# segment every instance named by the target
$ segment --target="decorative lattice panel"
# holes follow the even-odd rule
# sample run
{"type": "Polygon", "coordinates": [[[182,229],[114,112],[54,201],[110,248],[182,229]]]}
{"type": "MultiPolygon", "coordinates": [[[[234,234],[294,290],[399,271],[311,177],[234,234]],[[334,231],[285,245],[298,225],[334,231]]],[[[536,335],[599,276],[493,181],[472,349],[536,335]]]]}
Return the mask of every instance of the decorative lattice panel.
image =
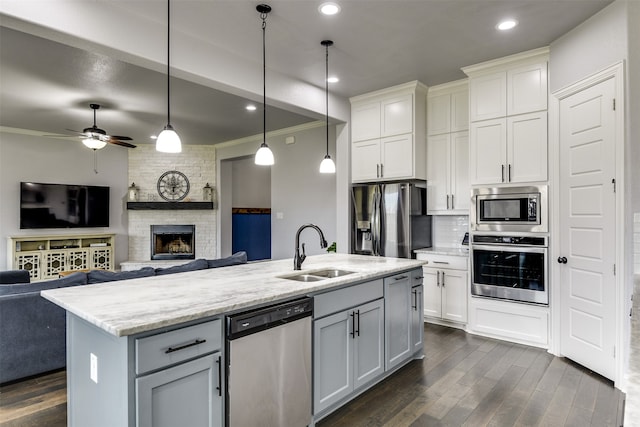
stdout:
{"type": "Polygon", "coordinates": [[[40,272],[41,256],[40,252],[35,254],[21,254],[16,256],[16,265],[17,269],[28,270],[31,280],[38,280],[40,277],[40,272]]]}
{"type": "Polygon", "coordinates": [[[59,273],[65,271],[69,270],[67,263],[67,251],[62,251],[60,252],[49,252],[45,254],[45,264],[44,277],[58,277],[59,273]]]}
{"type": "Polygon", "coordinates": [[[112,263],[112,253],[111,248],[97,248],[99,249],[94,248],[92,251],[92,263],[91,268],[100,269],[110,270],[112,263]]]}
{"type": "Polygon", "coordinates": [[[89,268],[89,250],[72,250],[68,252],[68,270],[83,270],[89,268]]]}

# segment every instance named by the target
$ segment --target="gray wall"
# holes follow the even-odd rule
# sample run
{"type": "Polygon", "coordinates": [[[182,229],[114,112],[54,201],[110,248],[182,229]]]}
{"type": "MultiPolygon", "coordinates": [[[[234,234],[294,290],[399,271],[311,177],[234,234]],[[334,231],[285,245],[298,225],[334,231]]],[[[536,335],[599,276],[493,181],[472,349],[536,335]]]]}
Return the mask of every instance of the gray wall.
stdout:
{"type": "MultiPolygon", "coordinates": [[[[271,167],[272,250],[272,259],[293,258],[295,233],[299,226],[306,223],[315,223],[322,229],[328,242],[336,241],[336,175],[321,175],[318,171],[320,162],[325,154],[325,126],[280,131],[273,135],[267,135],[267,141],[274,154],[276,164],[271,167]],[[295,137],[295,143],[288,145],[284,140],[289,136],[295,137]],[[278,218],[279,212],[283,218],[278,218]]],[[[220,197],[220,256],[228,256],[231,251],[231,221],[230,211],[233,200],[229,193],[236,190],[231,186],[232,172],[232,163],[228,160],[243,158],[247,156],[253,157],[260,143],[257,138],[225,144],[216,150],[220,173],[218,178],[220,197]]],[[[315,254],[326,253],[319,246],[319,239],[315,232],[307,230],[301,235],[301,241],[306,242],[307,254],[315,254]]],[[[329,151],[335,161],[335,126],[330,126],[329,151]]]]}
{"type": "Polygon", "coordinates": [[[627,25],[626,2],[618,0],[552,43],[550,47],[550,56],[549,75],[551,92],[554,92],[606,68],[619,61],[627,58],[627,25]]]}
{"type": "Polygon", "coordinates": [[[3,241],[0,245],[0,270],[8,269],[6,237],[17,235],[60,235],[98,233],[116,233],[115,266],[128,258],[127,219],[124,201],[127,191],[127,173],[128,169],[127,150],[121,147],[109,146],[97,152],[98,168],[99,174],[94,174],[93,152],[82,145],[80,140],[72,141],[0,132],[0,237],[3,241]],[[109,186],[111,195],[110,206],[110,228],[19,230],[19,185],[20,181],[30,181],[52,183],[98,185],[109,186]]]}
{"type": "Polygon", "coordinates": [[[269,208],[271,205],[271,169],[255,165],[253,156],[245,158],[230,160],[232,172],[232,208],[269,208]]]}

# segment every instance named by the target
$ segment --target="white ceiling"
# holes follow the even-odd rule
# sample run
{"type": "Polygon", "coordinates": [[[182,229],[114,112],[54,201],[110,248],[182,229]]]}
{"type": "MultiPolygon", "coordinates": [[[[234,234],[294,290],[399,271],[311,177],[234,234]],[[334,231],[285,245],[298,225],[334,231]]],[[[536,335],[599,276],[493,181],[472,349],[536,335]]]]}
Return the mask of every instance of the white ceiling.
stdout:
{"type": "MultiPolygon", "coordinates": [[[[324,85],[324,48],[319,44],[322,39],[332,39],[336,44],[330,48],[330,74],[338,75],[341,81],[330,86],[331,94],[344,98],[417,79],[429,86],[463,78],[461,67],[547,45],[612,2],[606,0],[341,0],[342,13],[331,17],[321,16],[317,10],[320,0],[276,0],[268,2],[274,10],[267,18],[267,55],[268,73],[272,71],[320,88],[324,85]],[[520,25],[508,33],[498,32],[494,26],[503,17],[515,17],[520,25]]],[[[98,126],[112,134],[132,136],[135,144],[150,143],[149,135],[160,131],[166,122],[166,75],[160,70],[152,70],[93,51],[85,50],[38,37],[29,25],[17,25],[0,5],[0,126],[43,133],[64,134],[67,129],[81,130],[92,124],[91,102],[103,104],[97,118],[98,126]]],[[[172,121],[185,143],[217,143],[260,133],[262,129],[262,113],[259,102],[257,112],[249,113],[244,108],[248,99],[182,79],[172,79],[172,121]]],[[[171,31],[197,38],[261,69],[261,29],[255,1],[237,0],[173,0],[171,31]]],[[[166,24],[166,2],[155,0],[84,1],[56,0],[83,9],[95,7],[108,8],[112,15],[166,24]]],[[[267,126],[270,131],[323,118],[317,112],[302,115],[296,106],[271,107],[267,99],[267,126]]],[[[12,1],[32,1],[35,9],[40,2],[32,0],[3,0],[5,6],[12,1]]],[[[115,24],[100,30],[125,31],[115,24]]],[[[102,25],[97,8],[96,19],[87,25],[102,25]]],[[[188,48],[171,43],[173,52],[188,48]]]]}

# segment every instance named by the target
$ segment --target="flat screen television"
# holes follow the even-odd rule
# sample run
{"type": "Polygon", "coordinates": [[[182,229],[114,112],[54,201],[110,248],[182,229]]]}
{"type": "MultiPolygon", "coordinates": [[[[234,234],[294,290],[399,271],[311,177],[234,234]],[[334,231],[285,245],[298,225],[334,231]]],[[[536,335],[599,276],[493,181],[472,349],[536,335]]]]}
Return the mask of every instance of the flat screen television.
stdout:
{"type": "Polygon", "coordinates": [[[109,227],[110,188],[105,186],[97,186],[20,182],[20,229],[58,228],[109,227]]]}

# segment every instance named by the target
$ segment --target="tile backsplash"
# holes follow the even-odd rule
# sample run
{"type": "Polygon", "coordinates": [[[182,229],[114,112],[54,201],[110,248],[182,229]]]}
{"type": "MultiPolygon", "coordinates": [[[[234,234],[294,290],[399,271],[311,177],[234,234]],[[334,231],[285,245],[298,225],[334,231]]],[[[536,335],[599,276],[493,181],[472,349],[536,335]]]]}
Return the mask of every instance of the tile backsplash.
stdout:
{"type": "Polygon", "coordinates": [[[446,215],[435,215],[432,219],[432,243],[434,247],[441,247],[460,248],[464,235],[469,229],[469,217],[466,215],[452,216],[446,215]]]}

